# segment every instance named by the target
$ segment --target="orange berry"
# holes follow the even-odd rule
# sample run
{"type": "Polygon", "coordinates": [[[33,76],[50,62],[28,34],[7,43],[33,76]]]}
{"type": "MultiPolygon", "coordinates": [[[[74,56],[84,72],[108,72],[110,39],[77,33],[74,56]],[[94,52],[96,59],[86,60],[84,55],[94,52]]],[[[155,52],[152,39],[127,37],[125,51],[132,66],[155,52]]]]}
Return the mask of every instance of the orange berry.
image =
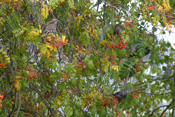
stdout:
{"type": "Polygon", "coordinates": [[[116,64],[115,60],[112,64],[116,64]]]}
{"type": "Polygon", "coordinates": [[[114,44],[112,42],[111,47],[112,48],[114,48],[114,44]]]}
{"type": "Polygon", "coordinates": [[[4,97],[4,95],[0,95],[0,99],[3,99],[4,97]]]}
{"type": "Polygon", "coordinates": [[[131,25],[131,23],[129,22],[126,23],[129,25],[131,25]]]}
{"type": "Polygon", "coordinates": [[[167,23],[169,24],[167,25],[169,25],[173,22],[171,21],[167,23]]]}
{"type": "Polygon", "coordinates": [[[68,81],[68,79],[66,78],[64,78],[64,81],[68,81]]]}

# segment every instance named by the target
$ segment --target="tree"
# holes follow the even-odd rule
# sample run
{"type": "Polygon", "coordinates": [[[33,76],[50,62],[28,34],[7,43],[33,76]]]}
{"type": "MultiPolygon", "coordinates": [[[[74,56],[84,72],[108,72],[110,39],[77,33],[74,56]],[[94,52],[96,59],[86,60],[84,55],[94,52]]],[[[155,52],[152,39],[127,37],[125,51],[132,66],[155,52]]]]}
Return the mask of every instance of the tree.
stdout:
{"type": "Polygon", "coordinates": [[[104,1],[98,0],[95,4],[89,0],[51,0],[47,2],[43,0],[1,0],[0,5],[0,60],[0,112],[1,116],[94,116],[96,115],[103,116],[163,116],[167,111],[171,116],[175,115],[175,101],[174,58],[174,50],[169,42],[159,39],[154,32],[159,31],[163,34],[168,31],[171,33],[171,28],[174,23],[174,17],[175,3],[171,0],[138,0],[134,2],[130,0],[106,0],[104,1]],[[121,23],[122,30],[115,35],[114,34],[115,25],[121,23]],[[56,21],[52,28],[47,28],[51,21],[56,21]],[[169,104],[160,106],[163,100],[166,100],[169,104]],[[144,55],[149,55],[149,60],[143,60],[144,55]],[[152,30],[148,30],[147,26],[152,26],[152,30]],[[146,72],[150,69],[151,72],[146,72]],[[167,54],[163,53],[170,52],[167,54]]]}

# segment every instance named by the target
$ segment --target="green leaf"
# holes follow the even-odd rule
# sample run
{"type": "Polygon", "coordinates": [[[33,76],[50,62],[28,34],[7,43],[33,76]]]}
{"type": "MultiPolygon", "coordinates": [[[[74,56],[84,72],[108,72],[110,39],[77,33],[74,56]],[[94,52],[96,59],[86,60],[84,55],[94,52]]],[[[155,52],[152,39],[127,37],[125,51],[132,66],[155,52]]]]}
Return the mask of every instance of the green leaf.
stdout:
{"type": "Polygon", "coordinates": [[[122,48],[124,49],[119,50],[121,49],[117,49],[117,57],[120,58],[125,58],[127,56],[126,49],[122,48]]]}
{"type": "Polygon", "coordinates": [[[64,110],[64,111],[68,116],[72,116],[73,114],[73,109],[68,105],[67,105],[64,110]]]}
{"type": "Polygon", "coordinates": [[[71,81],[71,84],[74,86],[78,85],[77,84],[77,79],[73,78],[71,81]]]}
{"type": "Polygon", "coordinates": [[[69,5],[72,9],[74,6],[74,0],[68,0],[69,5]]]}
{"type": "Polygon", "coordinates": [[[65,71],[66,71],[72,74],[73,73],[77,72],[76,71],[72,64],[73,63],[68,63],[65,67],[65,71]]]}
{"type": "Polygon", "coordinates": [[[94,65],[92,60],[89,60],[86,65],[87,65],[87,68],[91,70],[95,69],[94,68],[94,65]]]}

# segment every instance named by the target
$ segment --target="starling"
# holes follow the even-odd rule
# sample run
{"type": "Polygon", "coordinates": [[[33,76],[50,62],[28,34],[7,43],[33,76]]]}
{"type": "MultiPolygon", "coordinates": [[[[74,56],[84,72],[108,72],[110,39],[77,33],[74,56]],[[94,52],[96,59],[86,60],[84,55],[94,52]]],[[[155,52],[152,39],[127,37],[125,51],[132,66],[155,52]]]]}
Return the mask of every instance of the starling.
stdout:
{"type": "Polygon", "coordinates": [[[140,49],[144,50],[142,51],[144,54],[144,56],[148,55],[151,51],[152,50],[148,45],[146,48],[142,47],[139,47],[143,44],[139,43],[138,43],[136,44],[135,44],[131,50],[132,51],[134,52],[131,54],[130,53],[130,57],[137,56],[138,56],[138,55],[134,53],[138,53],[136,52],[140,49]]]}
{"type": "Polygon", "coordinates": [[[115,25],[114,34],[115,36],[117,33],[118,37],[123,30],[122,25],[121,27],[121,23],[115,25]]]}
{"type": "Polygon", "coordinates": [[[125,89],[117,92],[115,94],[111,94],[114,96],[118,99],[119,103],[126,98],[127,98],[130,93],[133,93],[138,91],[145,90],[145,88],[140,88],[142,89],[138,89],[131,91],[125,89]]]}
{"type": "Polygon", "coordinates": [[[121,90],[123,91],[119,91],[114,94],[113,94],[118,100],[120,102],[128,96],[129,92],[128,90],[121,90]]]}
{"type": "Polygon", "coordinates": [[[55,34],[56,33],[56,29],[58,21],[57,19],[52,19],[52,20],[48,22],[43,30],[43,33],[41,37],[43,37],[47,35],[48,33],[52,33],[55,34]]]}

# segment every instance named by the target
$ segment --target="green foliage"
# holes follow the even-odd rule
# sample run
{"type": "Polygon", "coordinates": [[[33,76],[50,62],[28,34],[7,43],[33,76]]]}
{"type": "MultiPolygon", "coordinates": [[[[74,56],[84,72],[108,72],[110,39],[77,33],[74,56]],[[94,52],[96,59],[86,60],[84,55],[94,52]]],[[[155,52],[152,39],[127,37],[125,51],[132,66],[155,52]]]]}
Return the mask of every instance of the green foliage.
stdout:
{"type": "Polygon", "coordinates": [[[171,32],[171,28],[175,23],[174,12],[175,8],[175,4],[173,0],[148,0],[133,2],[129,2],[132,0],[106,0],[102,2],[99,0],[95,4],[89,0],[49,0],[49,3],[42,3],[42,1],[24,0],[1,0],[0,3],[0,116],[51,116],[55,117],[60,116],[77,117],[101,116],[99,117],[128,116],[157,116],[165,114],[158,106],[165,100],[171,104],[163,106],[170,110],[174,110],[168,115],[172,116],[175,115],[175,89],[174,87],[175,83],[173,79],[175,75],[173,71],[175,67],[174,62],[174,56],[175,52],[170,43],[163,40],[157,41],[156,34],[159,30],[163,35],[167,31],[171,32]],[[53,30],[49,30],[45,37],[41,37],[46,24],[53,18],[58,19],[56,34],[52,34],[53,30]],[[126,89],[132,92],[118,104],[117,97],[112,96],[116,91],[126,89]],[[124,30],[118,35],[113,34],[115,24],[120,22],[124,30]],[[148,46],[150,50],[149,61],[144,61],[143,58],[148,51],[148,46]],[[135,51],[131,48],[138,44],[135,51]],[[152,26],[152,30],[148,30],[147,26],[152,26]],[[150,107],[154,107],[153,111],[150,107]],[[143,90],[138,89],[143,88],[143,90]]]}

